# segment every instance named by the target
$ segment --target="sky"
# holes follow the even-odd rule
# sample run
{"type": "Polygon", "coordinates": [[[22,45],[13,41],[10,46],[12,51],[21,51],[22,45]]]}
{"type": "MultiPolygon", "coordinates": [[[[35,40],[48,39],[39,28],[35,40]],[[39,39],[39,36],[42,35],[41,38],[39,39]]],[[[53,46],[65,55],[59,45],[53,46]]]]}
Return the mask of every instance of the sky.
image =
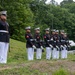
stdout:
{"type": "MultiPolygon", "coordinates": [[[[64,0],[56,0],[54,1],[58,2],[59,5],[60,3],[61,2],[64,0]]],[[[51,1],[49,0],[47,0],[47,3],[51,1]]],[[[75,1],[75,0],[72,0],[74,1],[75,1]]]]}

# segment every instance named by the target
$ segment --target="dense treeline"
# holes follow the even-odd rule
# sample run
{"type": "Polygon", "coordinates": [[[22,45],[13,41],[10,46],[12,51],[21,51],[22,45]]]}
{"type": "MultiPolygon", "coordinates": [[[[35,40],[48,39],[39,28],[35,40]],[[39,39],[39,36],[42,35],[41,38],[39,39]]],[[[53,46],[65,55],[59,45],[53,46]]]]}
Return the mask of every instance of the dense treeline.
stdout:
{"type": "MultiPolygon", "coordinates": [[[[50,4],[46,4],[46,2],[45,4],[46,0],[10,0],[12,1],[6,0],[1,0],[0,2],[1,6],[0,4],[0,10],[4,9],[8,11],[8,20],[10,27],[11,38],[16,39],[21,41],[25,41],[24,37],[25,31],[25,27],[28,26],[32,26],[32,29],[34,29],[36,27],[40,27],[41,29],[41,37],[42,37],[44,33],[44,29],[47,27],[50,27],[52,29],[64,29],[68,34],[69,38],[75,41],[74,37],[75,39],[75,2],[74,4],[73,0],[63,0],[60,5],[56,4],[58,3],[54,1],[56,0],[51,0],[50,4]]],[[[34,32],[33,30],[31,31],[34,32]]]]}

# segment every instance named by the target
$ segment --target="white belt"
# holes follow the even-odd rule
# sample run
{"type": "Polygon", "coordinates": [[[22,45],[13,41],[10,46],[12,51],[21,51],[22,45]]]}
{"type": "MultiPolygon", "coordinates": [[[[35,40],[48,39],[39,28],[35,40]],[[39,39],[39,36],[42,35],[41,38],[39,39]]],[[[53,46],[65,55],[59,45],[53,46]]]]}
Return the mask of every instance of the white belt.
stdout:
{"type": "Polygon", "coordinates": [[[8,33],[8,31],[2,30],[0,30],[0,32],[8,33]]]}
{"type": "Polygon", "coordinates": [[[51,40],[46,40],[49,42],[51,40]]]}
{"type": "Polygon", "coordinates": [[[33,41],[33,39],[30,39],[30,41],[33,41]]]}

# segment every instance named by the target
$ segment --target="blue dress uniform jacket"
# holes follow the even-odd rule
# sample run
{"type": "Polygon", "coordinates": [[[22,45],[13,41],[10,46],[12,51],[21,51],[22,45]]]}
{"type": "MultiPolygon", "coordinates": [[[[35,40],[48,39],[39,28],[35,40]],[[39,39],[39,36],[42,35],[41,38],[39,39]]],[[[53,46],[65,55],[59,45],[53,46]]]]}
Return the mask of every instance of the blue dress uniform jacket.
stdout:
{"type": "Polygon", "coordinates": [[[51,44],[50,37],[50,35],[48,34],[46,34],[44,35],[45,47],[51,47],[49,45],[51,44]]]}
{"type": "Polygon", "coordinates": [[[54,47],[58,46],[59,48],[60,44],[60,40],[59,36],[55,34],[56,35],[52,35],[51,38],[53,47],[54,47]]]}
{"type": "Polygon", "coordinates": [[[0,32],[0,42],[4,42],[9,43],[9,36],[10,38],[9,33],[9,27],[8,23],[0,20],[0,30],[7,31],[8,31],[8,33],[4,32],[0,32]]]}
{"type": "Polygon", "coordinates": [[[64,37],[64,35],[60,35],[60,41],[61,45],[64,45],[62,46],[66,45],[68,49],[70,48],[67,46],[71,46],[70,45],[68,37],[64,37]]]}
{"type": "Polygon", "coordinates": [[[71,46],[70,45],[68,37],[65,37],[65,43],[67,46],[71,46]]]}
{"type": "Polygon", "coordinates": [[[34,44],[34,40],[31,33],[26,33],[25,35],[26,41],[27,39],[26,43],[26,47],[29,48],[33,46],[34,44]]]}
{"type": "Polygon", "coordinates": [[[60,35],[60,41],[61,45],[63,45],[64,46],[66,42],[64,35],[60,35]]]}
{"type": "Polygon", "coordinates": [[[60,46],[60,38],[58,34],[56,34],[56,44],[59,48],[60,46]]]}
{"type": "Polygon", "coordinates": [[[56,42],[55,35],[51,35],[52,46],[55,47],[56,47],[56,42]]]}
{"type": "Polygon", "coordinates": [[[41,40],[40,39],[40,35],[39,34],[35,34],[34,37],[36,41],[36,47],[39,48],[42,46],[41,40]]]}

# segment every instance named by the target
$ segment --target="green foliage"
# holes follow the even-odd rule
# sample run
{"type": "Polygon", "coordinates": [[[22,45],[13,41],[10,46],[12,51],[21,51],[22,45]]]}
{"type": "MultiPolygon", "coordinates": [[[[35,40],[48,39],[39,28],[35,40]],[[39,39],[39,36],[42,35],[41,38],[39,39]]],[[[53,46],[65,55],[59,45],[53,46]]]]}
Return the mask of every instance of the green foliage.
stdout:
{"type": "MultiPolygon", "coordinates": [[[[63,7],[62,4],[61,5],[62,8],[65,8],[66,10],[68,10],[68,13],[70,14],[70,17],[68,18],[68,16],[67,16],[67,22],[66,25],[67,25],[67,27],[65,26],[64,27],[66,27],[68,34],[69,34],[69,38],[70,38],[75,41],[74,38],[75,38],[75,32],[74,32],[75,31],[75,20],[74,19],[75,19],[75,11],[74,8],[75,8],[75,2],[73,2],[73,0],[69,0],[67,1],[68,3],[63,4],[63,7]],[[71,2],[70,2],[71,1],[71,2]]],[[[62,3],[62,2],[61,3],[62,3]]]]}
{"type": "MultiPolygon", "coordinates": [[[[8,21],[10,26],[10,30],[11,38],[22,41],[25,41],[24,35],[25,33],[25,27],[27,26],[31,26],[32,28],[32,30],[34,30],[35,27],[40,27],[41,29],[41,37],[43,36],[44,32],[43,32],[45,28],[49,27],[51,29],[55,28],[56,29],[60,29],[58,30],[64,29],[68,34],[69,38],[75,41],[74,37],[75,39],[75,9],[74,11],[75,7],[75,2],[72,1],[74,0],[63,0],[60,5],[57,5],[56,1],[55,0],[51,0],[51,4],[46,4],[46,2],[45,4],[46,0],[12,0],[11,2],[8,0],[1,0],[0,2],[1,6],[0,4],[0,10],[5,9],[8,11],[8,21]]],[[[33,31],[32,31],[33,34],[34,31],[33,31]]]]}
{"type": "Polygon", "coordinates": [[[64,0],[61,2],[61,6],[65,6],[63,5],[74,3],[73,0],[64,0]]]}
{"type": "MultiPolygon", "coordinates": [[[[29,25],[32,26],[33,26],[34,22],[33,24],[33,14],[30,8],[29,7],[29,3],[32,1],[24,0],[15,0],[17,1],[13,0],[11,2],[6,0],[2,2],[4,3],[2,5],[3,9],[7,10],[8,12],[8,21],[10,26],[10,30],[11,38],[12,38],[23,41],[26,39],[24,39],[25,27],[29,25]]],[[[0,4],[1,4],[1,3],[0,2],[0,4]]]]}
{"type": "Polygon", "coordinates": [[[75,46],[73,46],[72,45],[71,50],[75,50],[75,46]]]}
{"type": "MultiPolygon", "coordinates": [[[[75,26],[74,28],[75,24],[74,19],[75,19],[74,14],[73,14],[70,12],[69,11],[67,8],[62,8],[59,6],[57,6],[49,4],[50,5],[45,4],[41,4],[41,2],[35,2],[35,1],[31,3],[31,10],[33,11],[34,15],[35,23],[34,27],[38,26],[37,27],[40,25],[40,28],[41,26],[44,30],[45,29],[45,25],[48,25],[46,26],[51,28],[51,29],[55,28],[56,29],[60,29],[58,30],[63,29],[68,33],[70,39],[74,40],[75,34],[74,32],[75,28],[74,30],[75,26]]],[[[41,33],[43,36],[43,31],[41,28],[41,33]]],[[[66,6],[69,5],[68,3],[66,6]]]]}

